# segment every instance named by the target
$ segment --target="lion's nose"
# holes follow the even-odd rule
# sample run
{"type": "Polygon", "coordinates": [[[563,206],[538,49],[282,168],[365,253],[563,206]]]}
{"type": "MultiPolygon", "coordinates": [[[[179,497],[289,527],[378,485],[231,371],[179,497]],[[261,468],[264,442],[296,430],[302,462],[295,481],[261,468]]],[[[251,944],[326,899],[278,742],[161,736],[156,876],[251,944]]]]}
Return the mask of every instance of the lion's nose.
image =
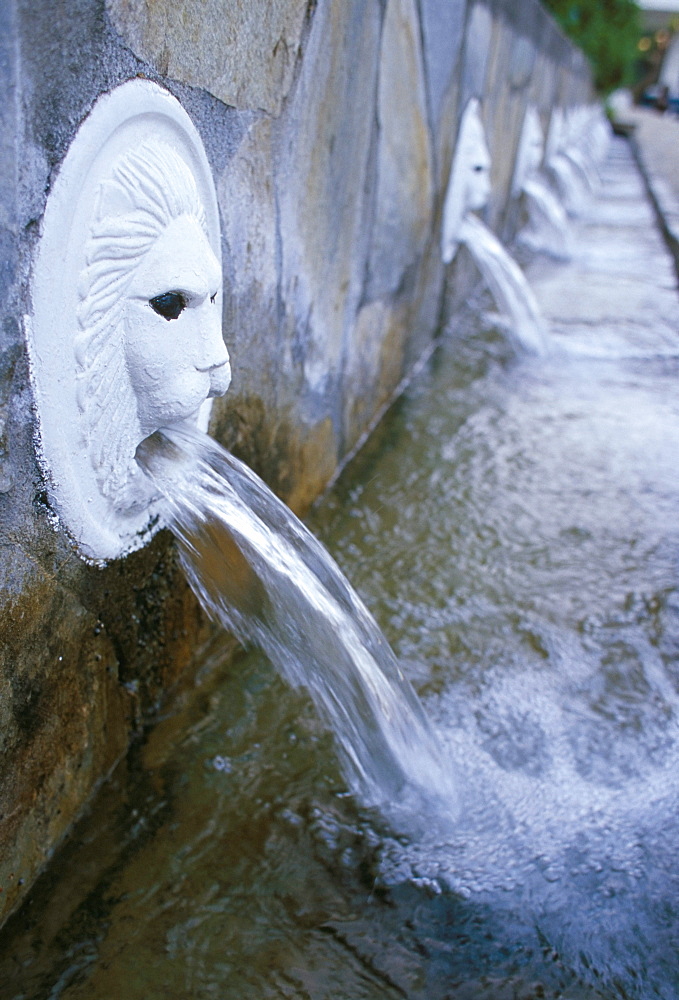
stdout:
{"type": "Polygon", "coordinates": [[[202,372],[211,372],[228,364],[229,360],[229,355],[222,336],[221,322],[215,317],[203,317],[202,328],[200,332],[200,342],[199,355],[195,363],[197,369],[202,372]]]}
{"type": "Polygon", "coordinates": [[[224,362],[218,366],[210,369],[210,389],[208,394],[208,398],[224,395],[229,387],[231,380],[231,371],[228,353],[226,351],[226,357],[224,362]]]}

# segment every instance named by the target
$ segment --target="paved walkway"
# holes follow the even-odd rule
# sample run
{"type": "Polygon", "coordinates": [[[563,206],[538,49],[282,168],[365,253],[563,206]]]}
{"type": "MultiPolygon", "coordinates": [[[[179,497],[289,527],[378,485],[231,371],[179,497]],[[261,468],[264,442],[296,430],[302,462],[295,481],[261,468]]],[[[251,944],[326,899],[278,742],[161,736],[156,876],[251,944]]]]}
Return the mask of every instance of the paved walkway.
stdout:
{"type": "Polygon", "coordinates": [[[634,107],[625,112],[623,117],[625,122],[631,122],[635,127],[631,140],[640,167],[647,183],[652,200],[659,215],[679,274],[679,117],[667,114],[662,115],[651,109],[634,107]]]}
{"type": "Polygon", "coordinates": [[[660,233],[629,143],[623,138],[613,138],[608,156],[601,169],[601,189],[581,218],[573,221],[574,255],[569,263],[558,267],[549,259],[536,257],[527,270],[527,277],[557,344],[573,351],[602,358],[676,356],[679,325],[679,297],[677,293],[677,276],[667,246],[660,233]]]}
{"type": "Polygon", "coordinates": [[[636,125],[634,136],[645,159],[658,177],[662,179],[672,191],[675,198],[679,201],[679,117],[674,115],[660,114],[652,109],[635,107],[625,113],[625,118],[636,125]]]}

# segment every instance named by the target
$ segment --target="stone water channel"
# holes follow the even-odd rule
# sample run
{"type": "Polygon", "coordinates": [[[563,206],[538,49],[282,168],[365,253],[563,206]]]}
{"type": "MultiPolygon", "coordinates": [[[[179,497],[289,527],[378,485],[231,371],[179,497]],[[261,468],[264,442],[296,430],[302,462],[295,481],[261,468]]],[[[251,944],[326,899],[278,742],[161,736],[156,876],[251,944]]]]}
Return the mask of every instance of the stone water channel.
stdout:
{"type": "Polygon", "coordinates": [[[679,997],[679,768],[679,393],[679,305],[675,277],[625,141],[618,140],[604,167],[602,193],[575,227],[575,256],[570,265],[538,257],[526,262],[530,283],[547,316],[551,351],[539,359],[516,358],[483,296],[454,318],[435,353],[309,521],[368,603],[410,675],[450,752],[461,804],[457,822],[414,832],[387,829],[379,816],[360,809],[346,790],[332,745],[305,697],[286,688],[262,656],[223,657],[226,640],[215,640],[196,688],[184,693],[119,768],[0,938],[0,996],[5,1000],[97,1000],[322,998],[439,1000],[679,997]]]}

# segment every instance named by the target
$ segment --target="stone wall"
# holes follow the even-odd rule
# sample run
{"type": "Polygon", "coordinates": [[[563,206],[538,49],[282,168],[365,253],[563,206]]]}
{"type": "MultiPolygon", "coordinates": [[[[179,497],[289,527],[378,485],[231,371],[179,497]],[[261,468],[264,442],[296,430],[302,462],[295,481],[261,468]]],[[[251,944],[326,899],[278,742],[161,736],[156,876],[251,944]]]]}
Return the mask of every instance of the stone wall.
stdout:
{"type": "Polygon", "coordinates": [[[453,310],[476,278],[463,259],[444,272],[438,254],[440,212],[460,111],[471,96],[481,97],[493,161],[494,195],[488,221],[507,240],[519,221],[508,192],[524,109],[532,101],[547,120],[552,107],[590,99],[590,80],[583,59],[564,39],[535,0],[340,0],[8,0],[0,6],[0,300],[0,920],[14,908],[96,786],[121,756],[133,734],[209,638],[209,631],[176,567],[171,540],[162,532],[149,547],[103,569],[89,567],[75,555],[64,535],[53,529],[33,442],[35,426],[22,326],[30,295],[30,272],[50,183],[81,121],[101,93],[138,74],[157,81],[177,96],[200,130],[213,171],[222,213],[225,296],[224,334],[233,360],[233,389],[215,406],[212,433],[248,461],[292,507],[302,513],[319,493],[437,330],[443,309],[453,310]]]}

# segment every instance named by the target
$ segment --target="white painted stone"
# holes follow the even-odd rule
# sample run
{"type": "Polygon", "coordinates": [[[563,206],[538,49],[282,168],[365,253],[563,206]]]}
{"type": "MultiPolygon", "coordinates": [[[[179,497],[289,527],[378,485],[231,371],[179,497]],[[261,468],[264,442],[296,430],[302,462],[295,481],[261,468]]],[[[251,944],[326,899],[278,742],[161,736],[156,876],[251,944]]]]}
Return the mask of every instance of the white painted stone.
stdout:
{"type": "Polygon", "coordinates": [[[523,190],[527,181],[535,176],[539,170],[544,156],[544,136],[538,112],[534,107],[529,106],[526,110],[516,158],[511,190],[514,197],[518,196],[523,190]]]}
{"type": "Polygon", "coordinates": [[[480,115],[480,103],[474,97],[468,102],[462,117],[444,204],[441,246],[442,260],[448,264],[454,257],[460,242],[460,232],[463,221],[468,212],[481,210],[488,202],[491,194],[490,175],[491,160],[480,115]]]}
{"type": "Polygon", "coordinates": [[[526,110],[518,148],[511,188],[512,196],[516,198],[523,196],[528,215],[528,221],[518,236],[519,242],[535,251],[547,253],[558,259],[569,260],[572,254],[572,235],[566,211],[540,171],[545,151],[545,141],[539,115],[535,107],[530,104],[526,110]]]}
{"type": "Polygon", "coordinates": [[[597,129],[592,130],[587,108],[573,107],[567,110],[555,109],[550,124],[546,146],[545,167],[569,216],[581,216],[598,181],[595,150],[598,146],[597,129]]]}
{"type": "Polygon", "coordinates": [[[138,443],[161,427],[189,420],[207,426],[210,397],[226,392],[230,378],[228,355],[221,336],[221,278],[219,218],[210,168],[199,136],[186,112],[170,94],[149,81],[132,80],[100,99],[79,130],[58,173],[47,204],[32,285],[32,311],[26,322],[39,426],[39,449],[52,505],[83,557],[99,563],[145,545],[159,525],[152,488],[134,460],[138,443]]]}

